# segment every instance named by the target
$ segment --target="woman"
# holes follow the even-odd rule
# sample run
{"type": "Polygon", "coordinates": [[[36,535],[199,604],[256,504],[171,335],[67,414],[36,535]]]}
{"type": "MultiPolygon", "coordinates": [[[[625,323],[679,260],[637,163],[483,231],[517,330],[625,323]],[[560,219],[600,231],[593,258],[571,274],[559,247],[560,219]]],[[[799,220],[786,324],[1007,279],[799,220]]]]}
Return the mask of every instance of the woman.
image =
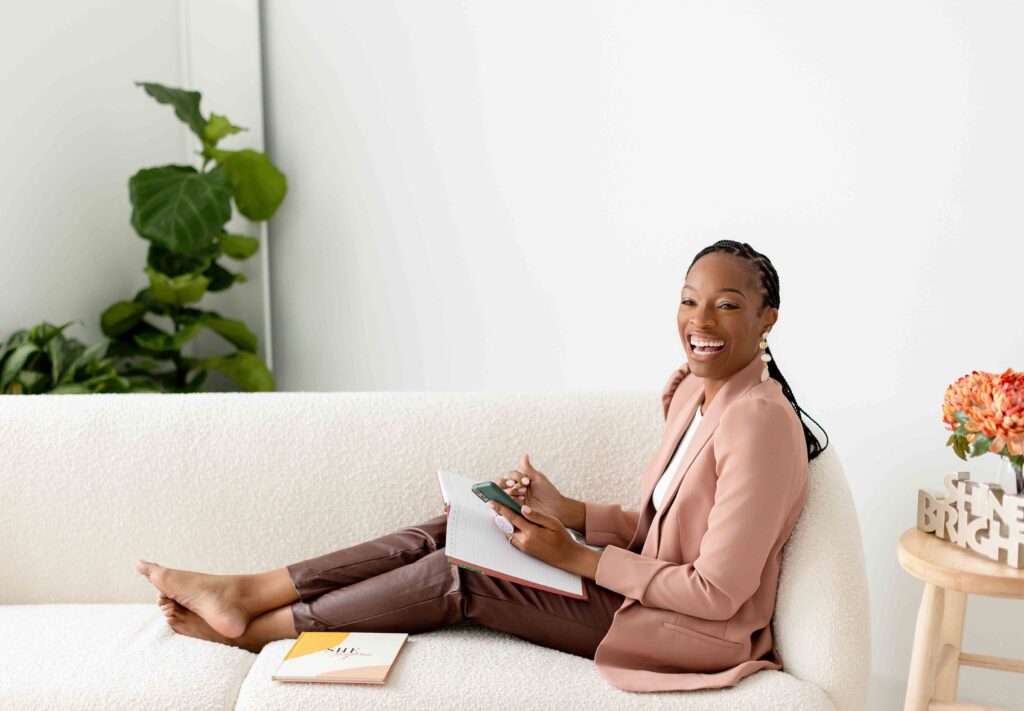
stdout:
{"type": "Polygon", "coordinates": [[[666,421],[661,443],[642,476],[642,512],[568,498],[524,456],[519,467],[498,483],[523,503],[523,516],[495,503],[496,525],[513,524],[509,543],[546,562],[583,575],[589,599],[580,600],[523,586],[449,564],[444,553],[446,515],[358,545],[260,574],[214,575],[171,569],[141,560],[134,565],[160,592],[159,603],[171,627],[180,633],[258,652],[268,641],[293,638],[303,630],[397,631],[418,633],[469,619],[542,645],[593,658],[601,675],[617,687],[638,692],[731,686],[760,668],[782,668],[770,631],[781,554],[806,498],[808,464],[823,448],[799,416],[800,409],[767,348],[766,337],[778,319],[779,283],[772,263],[745,243],[723,240],[699,251],[688,269],[676,320],[687,361],[670,377],[661,396],[666,421]],[[566,529],[583,530],[592,550],[575,542],[566,529]]]}

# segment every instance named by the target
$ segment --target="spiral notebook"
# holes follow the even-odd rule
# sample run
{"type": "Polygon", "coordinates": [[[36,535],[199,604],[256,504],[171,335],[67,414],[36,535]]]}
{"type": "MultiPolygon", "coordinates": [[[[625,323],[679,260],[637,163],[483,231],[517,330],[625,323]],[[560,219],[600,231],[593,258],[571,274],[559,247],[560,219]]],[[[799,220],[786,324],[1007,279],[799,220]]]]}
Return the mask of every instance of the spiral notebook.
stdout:
{"type": "MultiPolygon", "coordinates": [[[[437,476],[448,515],[445,548],[449,562],[471,570],[557,594],[584,600],[589,599],[582,577],[549,564],[522,551],[509,544],[505,534],[493,522],[494,512],[472,492],[471,485],[485,479],[479,477],[470,479],[444,470],[438,470],[437,476]]],[[[583,542],[578,532],[570,531],[578,542],[583,542]]],[[[597,551],[602,547],[586,546],[597,551]]]]}

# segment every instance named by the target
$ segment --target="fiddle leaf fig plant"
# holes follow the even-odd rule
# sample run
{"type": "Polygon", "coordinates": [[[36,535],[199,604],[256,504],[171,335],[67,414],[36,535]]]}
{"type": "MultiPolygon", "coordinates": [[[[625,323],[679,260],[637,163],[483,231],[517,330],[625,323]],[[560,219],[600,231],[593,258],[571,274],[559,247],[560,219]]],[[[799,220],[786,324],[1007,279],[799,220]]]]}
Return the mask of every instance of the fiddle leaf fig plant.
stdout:
{"type": "Polygon", "coordinates": [[[247,130],[231,123],[227,117],[213,113],[206,119],[200,110],[201,93],[147,82],[135,82],[158,103],[169,105],[201,142],[201,166],[169,165],[142,169],[130,178],[131,225],[140,237],[149,242],[145,272],[149,285],[137,292],[132,300],[113,303],[101,315],[101,329],[110,340],[108,353],[118,359],[119,371],[126,376],[148,377],[161,392],[197,392],[211,370],[218,370],[248,391],[275,390],[274,377],[256,353],[258,340],[243,322],[197,306],[207,292],[217,292],[246,281],[245,274],[233,270],[223,260],[243,261],[257,252],[259,244],[257,238],[225,231],[232,214],[232,204],[248,219],[256,222],[271,219],[287,193],[286,178],[263,153],[249,149],[227,150],[217,147],[222,138],[247,130]],[[180,350],[204,328],[213,331],[238,350],[205,359],[185,357],[180,350]],[[164,362],[170,368],[160,372],[138,370],[138,362],[164,362]],[[169,322],[164,329],[152,319],[169,322]]]}

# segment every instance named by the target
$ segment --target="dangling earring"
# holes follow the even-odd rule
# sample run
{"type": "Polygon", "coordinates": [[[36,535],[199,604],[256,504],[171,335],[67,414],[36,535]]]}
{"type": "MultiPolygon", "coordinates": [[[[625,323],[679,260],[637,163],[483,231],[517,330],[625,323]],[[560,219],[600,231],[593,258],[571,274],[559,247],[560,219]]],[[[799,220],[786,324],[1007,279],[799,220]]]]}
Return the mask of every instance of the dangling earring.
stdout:
{"type": "Polygon", "coordinates": [[[769,377],[768,362],[772,360],[772,356],[765,351],[767,348],[767,330],[762,335],[762,339],[759,345],[762,351],[760,358],[765,364],[760,376],[760,382],[766,382],[769,377]]]}

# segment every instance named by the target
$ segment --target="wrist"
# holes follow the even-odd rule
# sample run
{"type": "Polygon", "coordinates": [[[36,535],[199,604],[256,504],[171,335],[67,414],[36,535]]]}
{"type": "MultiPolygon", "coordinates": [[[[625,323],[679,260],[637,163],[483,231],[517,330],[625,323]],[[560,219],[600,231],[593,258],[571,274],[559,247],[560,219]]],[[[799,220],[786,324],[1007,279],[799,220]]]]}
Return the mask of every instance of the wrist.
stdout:
{"type": "Polygon", "coordinates": [[[563,515],[559,518],[567,528],[571,528],[585,534],[585,523],[586,509],[583,502],[567,497],[563,497],[563,502],[561,507],[563,515]]]}
{"type": "Polygon", "coordinates": [[[596,574],[602,552],[594,550],[583,545],[579,545],[572,571],[584,577],[592,580],[596,580],[596,574]]]}

